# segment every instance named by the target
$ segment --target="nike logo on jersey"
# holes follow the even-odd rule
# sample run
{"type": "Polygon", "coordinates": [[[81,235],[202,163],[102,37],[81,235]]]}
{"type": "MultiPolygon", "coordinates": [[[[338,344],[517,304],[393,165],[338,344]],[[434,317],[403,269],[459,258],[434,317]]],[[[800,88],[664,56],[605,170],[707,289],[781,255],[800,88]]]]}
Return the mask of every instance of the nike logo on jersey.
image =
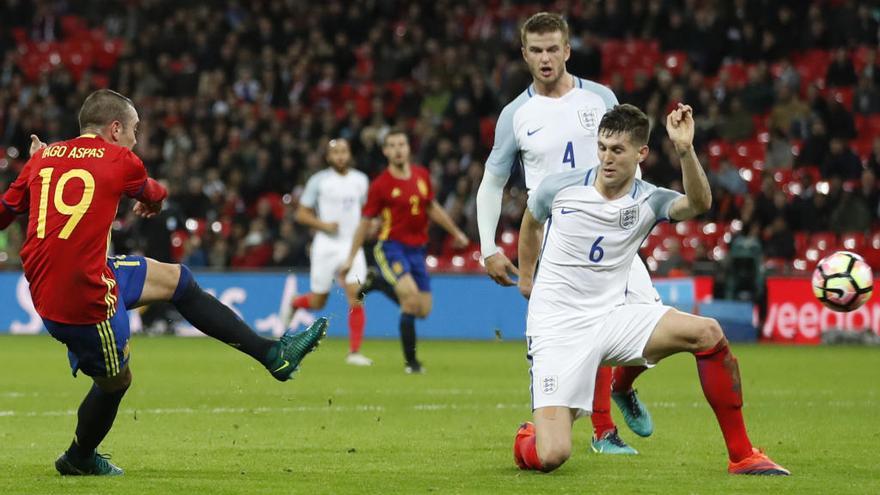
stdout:
{"type": "Polygon", "coordinates": [[[577,210],[562,208],[560,213],[564,215],[577,212],[579,210],[577,210]]]}
{"type": "Polygon", "coordinates": [[[527,135],[530,136],[531,136],[536,133],[543,129],[543,126],[533,130],[527,130],[527,135]]]}

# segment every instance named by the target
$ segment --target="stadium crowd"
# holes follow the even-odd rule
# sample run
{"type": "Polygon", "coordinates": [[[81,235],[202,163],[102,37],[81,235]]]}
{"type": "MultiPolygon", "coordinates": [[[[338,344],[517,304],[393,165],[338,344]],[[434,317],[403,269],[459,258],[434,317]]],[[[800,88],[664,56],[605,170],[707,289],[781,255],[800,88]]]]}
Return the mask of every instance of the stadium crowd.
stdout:
{"type": "MultiPolygon", "coordinates": [[[[714,206],[701,222],[675,227],[648,239],[649,267],[665,274],[713,269],[730,252],[757,246],[758,257],[782,260],[777,269],[806,268],[821,252],[849,239],[858,247],[880,242],[880,66],[877,58],[879,7],[867,1],[730,0],[656,0],[561,2],[545,5],[506,1],[409,1],[373,0],[310,2],[291,0],[200,2],[188,0],[132,0],[125,2],[38,0],[9,0],[0,7],[0,192],[14,179],[26,157],[30,132],[49,142],[77,135],[76,110],[91,90],[105,85],[133,98],[142,114],[137,149],[152,175],[163,179],[170,191],[168,206],[159,217],[143,221],[122,209],[113,230],[114,250],[203,267],[306,267],[309,233],[292,219],[305,180],[322,167],[325,142],[340,135],[351,141],[357,167],[372,176],[385,167],[379,140],[392,125],[407,129],[418,161],[430,169],[440,202],[471,239],[477,239],[475,196],[500,108],[524,90],[531,80],[520,55],[519,24],[540,8],[565,12],[572,28],[570,73],[610,85],[620,100],[642,107],[652,119],[651,155],[642,168],[646,180],[681,190],[680,169],[662,128],[664,114],[679,100],[693,105],[697,118],[697,145],[713,185],[714,206]]],[[[505,199],[501,231],[516,231],[526,201],[521,178],[515,173],[505,199]]],[[[17,268],[21,229],[0,233],[0,264],[17,268]]],[[[434,229],[428,250],[442,256],[450,250],[441,230],[434,229]]]]}

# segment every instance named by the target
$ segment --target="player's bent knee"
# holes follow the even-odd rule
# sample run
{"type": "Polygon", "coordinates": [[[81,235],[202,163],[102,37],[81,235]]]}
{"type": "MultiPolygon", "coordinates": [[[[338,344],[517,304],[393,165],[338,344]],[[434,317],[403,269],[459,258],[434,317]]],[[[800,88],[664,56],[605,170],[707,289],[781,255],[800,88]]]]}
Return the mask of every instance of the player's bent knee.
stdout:
{"type": "Polygon", "coordinates": [[[545,449],[539,449],[539,458],[541,462],[543,470],[548,472],[557,469],[567,461],[571,454],[571,446],[558,443],[559,444],[554,444],[545,449]]]}
{"type": "Polygon", "coordinates": [[[94,378],[95,382],[102,391],[106,393],[116,393],[126,391],[130,386],[132,382],[132,374],[129,367],[127,365],[121,372],[111,377],[94,378]]]}
{"type": "Polygon", "coordinates": [[[724,333],[718,321],[713,318],[705,318],[707,320],[701,333],[700,344],[701,350],[705,350],[710,349],[716,346],[720,340],[724,339],[724,333]]]}

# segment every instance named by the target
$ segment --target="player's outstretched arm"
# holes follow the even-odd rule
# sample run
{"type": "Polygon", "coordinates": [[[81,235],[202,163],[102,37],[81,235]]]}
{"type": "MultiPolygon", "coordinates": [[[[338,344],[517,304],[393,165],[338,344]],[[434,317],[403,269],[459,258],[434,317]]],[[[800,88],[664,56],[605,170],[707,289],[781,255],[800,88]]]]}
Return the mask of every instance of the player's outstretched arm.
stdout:
{"type": "Polygon", "coordinates": [[[666,128],[670,139],[673,143],[678,154],[681,164],[685,195],[674,201],[670,206],[668,215],[670,219],[678,221],[690,219],[705,212],[710,208],[712,199],[710,187],[705,173],[693,147],[694,127],[693,111],[690,106],[679,103],[677,108],[672,111],[667,117],[666,128]]]}
{"type": "Polygon", "coordinates": [[[490,170],[486,168],[477,193],[476,201],[478,226],[480,241],[481,253],[483,257],[487,273],[497,284],[504,286],[510,286],[514,284],[511,275],[518,275],[517,269],[511,262],[506,255],[499,250],[495,243],[496,231],[501,212],[504,186],[508,180],[508,176],[500,176],[495,174],[490,170]]]}
{"type": "Polygon", "coordinates": [[[373,217],[362,217],[353,237],[350,252],[344,264],[340,267],[339,272],[341,278],[344,279],[350,269],[357,254],[362,247],[368,231],[372,228],[373,217]]]}
{"type": "Polygon", "coordinates": [[[468,246],[470,242],[469,238],[463,232],[452,220],[442,207],[438,204],[436,200],[432,200],[427,206],[426,213],[431,221],[435,222],[439,225],[454,238],[453,246],[457,248],[463,248],[468,246]]]}
{"type": "Polygon", "coordinates": [[[317,216],[314,209],[308,207],[300,204],[295,214],[295,220],[300,223],[316,230],[322,231],[328,234],[335,234],[338,230],[338,223],[334,222],[322,222],[317,216]]]}
{"type": "Polygon", "coordinates": [[[519,264],[519,275],[518,286],[522,295],[528,299],[531,293],[537,262],[540,247],[543,235],[543,225],[533,215],[528,209],[526,209],[521,226],[518,248],[519,264]]]}

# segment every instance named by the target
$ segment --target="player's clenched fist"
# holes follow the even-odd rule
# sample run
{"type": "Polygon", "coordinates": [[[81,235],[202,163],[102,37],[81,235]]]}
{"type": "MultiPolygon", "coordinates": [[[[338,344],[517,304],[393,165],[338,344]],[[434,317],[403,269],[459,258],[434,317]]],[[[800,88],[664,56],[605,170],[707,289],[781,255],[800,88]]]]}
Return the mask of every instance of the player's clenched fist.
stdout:
{"type": "Polygon", "coordinates": [[[666,127],[668,136],[676,146],[682,147],[692,145],[694,134],[694,124],[692,107],[679,103],[676,109],[671,111],[666,120],[666,127]]]}

